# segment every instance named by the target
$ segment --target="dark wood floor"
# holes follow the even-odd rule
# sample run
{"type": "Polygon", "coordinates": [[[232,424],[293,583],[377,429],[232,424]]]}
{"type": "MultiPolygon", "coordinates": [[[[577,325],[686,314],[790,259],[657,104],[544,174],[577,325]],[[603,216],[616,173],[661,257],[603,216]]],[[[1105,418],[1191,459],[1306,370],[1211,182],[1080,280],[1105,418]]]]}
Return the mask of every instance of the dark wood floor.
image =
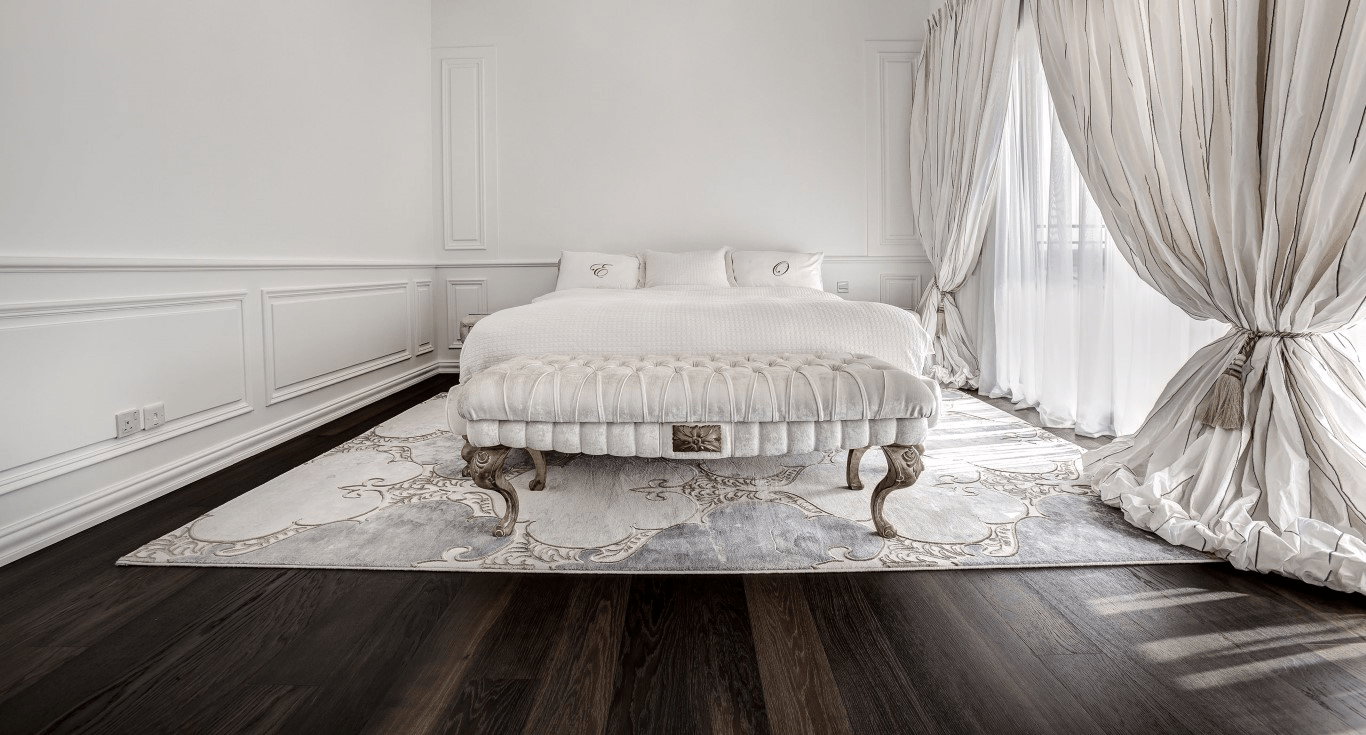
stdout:
{"type": "Polygon", "coordinates": [[[616,576],[115,567],[113,559],[443,389],[450,379],[436,378],[3,568],[0,572],[0,733],[66,732],[155,733],[417,733],[440,732],[903,733],[926,732],[1346,733],[1366,731],[1366,611],[1362,598],[1216,565],[747,576],[616,576]]]}

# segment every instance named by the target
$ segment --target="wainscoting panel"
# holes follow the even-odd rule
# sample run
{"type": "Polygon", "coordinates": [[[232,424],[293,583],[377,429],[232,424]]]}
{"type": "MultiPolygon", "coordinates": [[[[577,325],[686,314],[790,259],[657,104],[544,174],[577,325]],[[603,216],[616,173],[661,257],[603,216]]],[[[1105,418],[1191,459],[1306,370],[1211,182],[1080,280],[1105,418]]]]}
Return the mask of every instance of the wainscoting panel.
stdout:
{"type": "Polygon", "coordinates": [[[431,280],[419,280],[414,283],[415,297],[414,301],[416,311],[413,319],[415,344],[414,355],[421,355],[434,350],[434,326],[436,315],[434,309],[431,280]]]}
{"type": "Polygon", "coordinates": [[[243,313],[246,292],[234,292],[5,305],[0,308],[0,355],[6,355],[0,400],[6,420],[0,431],[0,494],[251,411],[246,398],[243,313]],[[117,440],[115,413],[162,402],[165,423],[117,440]]]}
{"type": "Polygon", "coordinates": [[[913,309],[918,307],[922,292],[921,275],[905,275],[881,274],[879,280],[879,301],[906,309],[913,309]]]}
{"type": "Polygon", "coordinates": [[[433,262],[278,260],[217,260],[0,256],[0,416],[0,562],[5,564],[435,374],[445,313],[433,262]],[[116,439],[115,413],[159,404],[164,404],[165,423],[116,439]]]}
{"type": "Polygon", "coordinates": [[[434,147],[437,155],[439,231],[442,235],[442,247],[447,250],[490,250],[496,243],[497,184],[496,145],[496,54],[493,47],[435,48],[433,77],[436,84],[434,124],[436,132],[434,147]]]}
{"type": "Polygon", "coordinates": [[[920,41],[866,41],[865,45],[867,153],[868,189],[868,247],[871,254],[903,254],[919,249],[920,244],[908,202],[911,196],[907,169],[910,153],[906,132],[910,119],[910,85],[921,45],[920,41]]]}
{"type": "Polygon", "coordinates": [[[408,283],[399,282],[285,290],[269,289],[263,291],[264,336],[268,405],[300,395],[411,357],[412,306],[409,301],[408,283]]]}

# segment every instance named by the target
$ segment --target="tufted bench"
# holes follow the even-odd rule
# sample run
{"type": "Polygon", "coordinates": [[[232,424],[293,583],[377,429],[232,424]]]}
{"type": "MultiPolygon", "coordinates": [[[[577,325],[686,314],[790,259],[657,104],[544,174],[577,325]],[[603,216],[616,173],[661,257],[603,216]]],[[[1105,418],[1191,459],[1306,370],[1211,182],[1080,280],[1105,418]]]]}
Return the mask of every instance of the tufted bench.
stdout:
{"type": "Polygon", "coordinates": [[[888,459],[888,472],[872,494],[872,515],[879,534],[890,539],[897,534],[881,513],[886,494],[914,483],[921,471],[921,443],[936,421],[940,398],[937,384],[872,357],[832,353],[815,354],[742,354],[630,356],[543,355],[513,358],[486,369],[449,395],[448,413],[453,431],[464,426],[466,473],[478,486],[503,494],[509,508],[493,534],[504,537],[511,532],[518,510],[515,490],[503,475],[503,464],[511,448],[525,448],[537,471],[530,490],[544,489],[547,470],[543,452],[692,459],[798,454],[823,450],[849,449],[846,477],[851,489],[862,489],[857,467],[868,447],[881,446],[888,459]]]}

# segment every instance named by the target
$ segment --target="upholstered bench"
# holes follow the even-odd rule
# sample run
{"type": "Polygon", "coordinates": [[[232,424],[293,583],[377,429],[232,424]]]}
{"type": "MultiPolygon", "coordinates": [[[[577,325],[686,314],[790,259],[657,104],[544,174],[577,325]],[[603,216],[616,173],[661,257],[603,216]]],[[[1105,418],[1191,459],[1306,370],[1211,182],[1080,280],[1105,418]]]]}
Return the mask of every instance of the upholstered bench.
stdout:
{"type": "Polygon", "coordinates": [[[846,476],[849,487],[860,491],[859,461],[868,448],[881,446],[888,459],[888,472],[872,493],[872,515],[879,535],[892,539],[897,533],[882,515],[883,501],[891,491],[913,485],[922,470],[921,443],[937,419],[940,396],[937,384],[872,357],[846,354],[719,354],[655,356],[587,356],[547,355],[513,358],[484,370],[451,393],[447,413],[454,431],[464,426],[466,473],[480,487],[500,493],[507,501],[507,511],[493,533],[496,537],[510,534],[518,514],[517,494],[502,472],[510,449],[526,449],[536,469],[531,491],[543,490],[546,480],[545,451],[602,455],[696,459],[798,454],[824,450],[849,449],[846,476]]]}

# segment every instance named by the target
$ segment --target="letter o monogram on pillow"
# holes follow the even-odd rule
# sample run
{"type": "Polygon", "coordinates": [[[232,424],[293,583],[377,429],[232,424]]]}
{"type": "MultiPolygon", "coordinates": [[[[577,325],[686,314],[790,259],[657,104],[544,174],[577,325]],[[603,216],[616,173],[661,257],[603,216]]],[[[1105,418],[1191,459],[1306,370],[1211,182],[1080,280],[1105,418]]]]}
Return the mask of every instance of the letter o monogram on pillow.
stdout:
{"type": "Polygon", "coordinates": [[[730,262],[736,286],[793,286],[823,289],[822,271],[823,253],[805,253],[782,251],[744,251],[736,250],[730,252],[730,262]]]}
{"type": "Polygon", "coordinates": [[[561,251],[556,291],[574,288],[629,289],[637,288],[640,269],[640,259],[634,255],[571,251],[561,251]]]}

